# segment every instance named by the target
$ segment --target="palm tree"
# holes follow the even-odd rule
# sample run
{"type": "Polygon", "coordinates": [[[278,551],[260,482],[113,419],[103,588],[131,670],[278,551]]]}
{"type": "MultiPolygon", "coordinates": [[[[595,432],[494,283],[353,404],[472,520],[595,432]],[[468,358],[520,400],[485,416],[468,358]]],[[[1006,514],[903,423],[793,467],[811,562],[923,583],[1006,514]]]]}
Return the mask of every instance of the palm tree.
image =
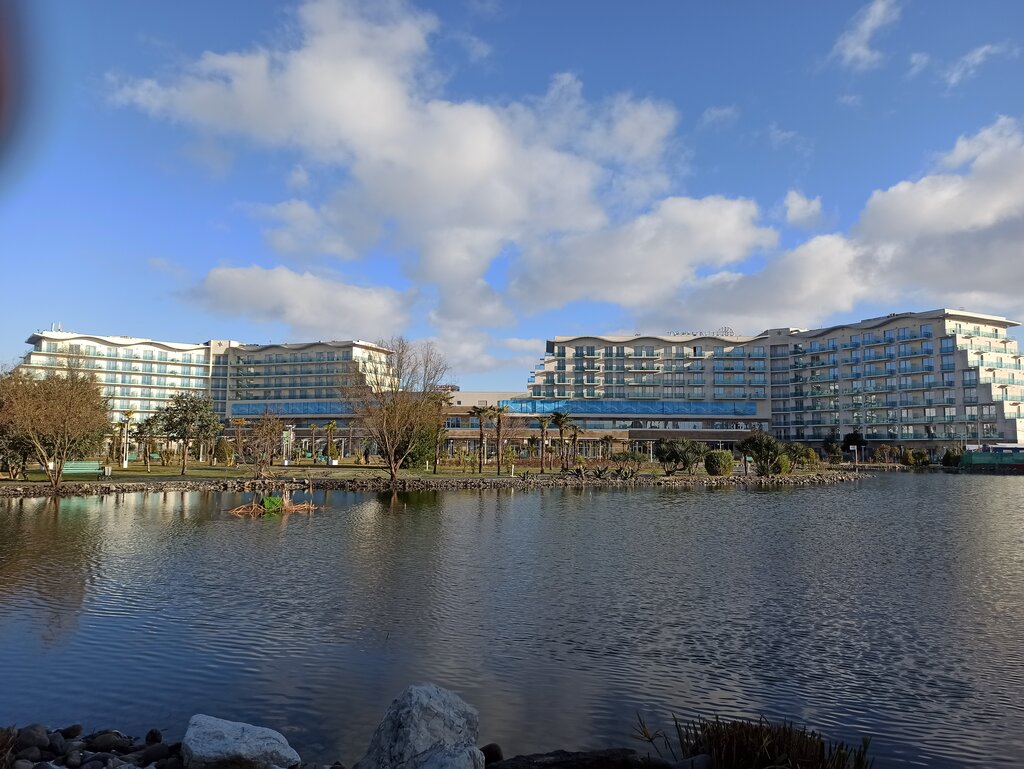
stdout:
{"type": "Polygon", "coordinates": [[[478,473],[482,475],[483,469],[484,437],[485,421],[489,418],[490,412],[489,406],[475,406],[470,409],[470,415],[477,418],[479,429],[478,458],[478,473]]]}
{"type": "Polygon", "coordinates": [[[572,420],[567,412],[555,411],[551,413],[551,421],[558,430],[559,438],[559,450],[560,466],[562,470],[566,470],[564,435],[572,420]]]}
{"type": "Polygon", "coordinates": [[[579,436],[586,431],[576,423],[569,424],[569,430],[571,437],[571,446],[572,462],[574,465],[579,463],[579,436]]]}
{"type": "Polygon", "coordinates": [[[497,475],[501,476],[501,471],[503,448],[503,440],[502,436],[503,426],[503,416],[509,413],[510,407],[498,405],[490,408],[490,415],[494,421],[497,462],[497,475]]]}
{"type": "Polygon", "coordinates": [[[546,454],[547,432],[548,425],[551,421],[551,416],[542,415],[537,417],[537,421],[540,429],[540,445],[541,473],[545,473],[546,454]]]}
{"type": "Polygon", "coordinates": [[[241,458],[243,453],[242,430],[247,424],[246,420],[243,418],[234,418],[230,420],[231,425],[235,428],[235,453],[237,456],[236,463],[241,458]]]}
{"type": "Polygon", "coordinates": [[[332,420],[327,422],[324,426],[327,444],[325,448],[325,452],[327,456],[328,462],[332,459],[335,451],[334,446],[334,436],[337,426],[336,421],[332,420]]]}
{"type": "Polygon", "coordinates": [[[311,455],[313,464],[315,465],[317,461],[316,444],[317,425],[311,422],[308,426],[311,433],[311,455]]]}
{"type": "Polygon", "coordinates": [[[605,459],[610,460],[613,453],[614,443],[614,437],[609,434],[604,436],[599,440],[602,447],[605,459]]]}

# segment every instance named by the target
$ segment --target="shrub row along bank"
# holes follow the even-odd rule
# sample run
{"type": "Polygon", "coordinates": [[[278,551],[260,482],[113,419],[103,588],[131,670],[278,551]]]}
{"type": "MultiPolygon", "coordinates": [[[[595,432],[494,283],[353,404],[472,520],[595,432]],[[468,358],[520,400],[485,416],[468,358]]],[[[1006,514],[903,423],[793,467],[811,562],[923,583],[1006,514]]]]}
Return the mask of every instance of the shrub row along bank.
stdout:
{"type": "MultiPolygon", "coordinates": [[[[824,471],[813,474],[761,476],[669,476],[639,475],[626,480],[610,478],[581,477],[573,475],[524,475],[512,477],[447,477],[443,476],[399,478],[397,491],[483,489],[580,488],[601,488],[659,486],[683,489],[734,487],[802,486],[840,483],[865,478],[863,474],[832,471],[824,471]]],[[[22,485],[0,486],[0,497],[17,498],[54,496],[67,497],[97,496],[114,494],[204,491],[247,492],[268,489],[266,481],[193,479],[149,482],[90,482],[63,484],[56,493],[41,485],[22,485]]],[[[279,489],[304,490],[374,491],[392,490],[391,481],[386,477],[362,477],[358,478],[342,478],[280,479],[268,485],[279,489]]]]}

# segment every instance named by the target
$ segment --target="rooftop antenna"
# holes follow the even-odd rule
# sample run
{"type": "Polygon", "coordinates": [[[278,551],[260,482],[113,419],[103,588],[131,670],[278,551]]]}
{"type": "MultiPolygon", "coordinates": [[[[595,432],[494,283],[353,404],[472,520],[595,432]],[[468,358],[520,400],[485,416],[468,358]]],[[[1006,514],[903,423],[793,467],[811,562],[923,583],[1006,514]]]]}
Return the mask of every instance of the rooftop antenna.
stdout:
{"type": "Polygon", "coordinates": [[[62,331],[62,328],[60,322],[58,322],[57,327],[58,332],[62,331]]]}
{"type": "Polygon", "coordinates": [[[50,330],[52,333],[55,329],[55,325],[52,321],[50,330]]]}

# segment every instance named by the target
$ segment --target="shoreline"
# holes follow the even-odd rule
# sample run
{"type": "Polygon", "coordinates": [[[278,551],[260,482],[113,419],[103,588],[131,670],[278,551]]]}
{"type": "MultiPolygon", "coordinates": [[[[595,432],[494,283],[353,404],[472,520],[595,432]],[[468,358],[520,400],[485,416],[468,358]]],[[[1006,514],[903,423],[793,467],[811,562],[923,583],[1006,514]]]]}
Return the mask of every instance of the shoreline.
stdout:
{"type": "MultiPolygon", "coordinates": [[[[871,477],[867,474],[843,471],[823,471],[814,473],[766,476],[664,476],[642,475],[630,480],[580,478],[556,474],[491,477],[468,476],[462,477],[445,476],[400,478],[396,490],[401,492],[506,489],[521,490],[564,488],[592,489],[658,487],[686,490],[725,488],[760,488],[834,485],[871,477]]],[[[295,491],[387,492],[392,490],[389,478],[380,476],[355,478],[278,478],[268,482],[259,482],[249,479],[224,479],[184,478],[179,480],[67,482],[55,491],[42,482],[22,485],[0,485],[0,498],[83,497],[119,494],[205,491],[243,493],[282,487],[295,491]]]]}

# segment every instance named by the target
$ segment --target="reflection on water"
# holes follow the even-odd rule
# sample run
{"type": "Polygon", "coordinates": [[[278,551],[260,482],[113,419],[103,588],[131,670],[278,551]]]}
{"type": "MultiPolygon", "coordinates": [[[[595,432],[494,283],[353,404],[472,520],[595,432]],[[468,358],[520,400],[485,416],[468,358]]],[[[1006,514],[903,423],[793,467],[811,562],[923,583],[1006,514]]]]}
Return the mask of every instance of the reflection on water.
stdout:
{"type": "Polygon", "coordinates": [[[514,752],[626,744],[637,709],[663,723],[674,714],[791,718],[850,741],[871,732],[879,766],[1015,766],[1024,759],[1024,479],[889,475],[844,488],[793,488],[780,491],[560,490],[370,495],[334,491],[314,496],[324,512],[262,520],[237,519],[222,512],[246,500],[235,494],[172,493],[81,499],[0,501],[0,669],[5,671],[0,723],[39,721],[122,728],[138,735],[154,725],[177,737],[196,711],[263,724],[282,730],[307,760],[357,759],[389,700],[407,684],[428,679],[452,688],[481,709],[481,737],[514,752]]]}

